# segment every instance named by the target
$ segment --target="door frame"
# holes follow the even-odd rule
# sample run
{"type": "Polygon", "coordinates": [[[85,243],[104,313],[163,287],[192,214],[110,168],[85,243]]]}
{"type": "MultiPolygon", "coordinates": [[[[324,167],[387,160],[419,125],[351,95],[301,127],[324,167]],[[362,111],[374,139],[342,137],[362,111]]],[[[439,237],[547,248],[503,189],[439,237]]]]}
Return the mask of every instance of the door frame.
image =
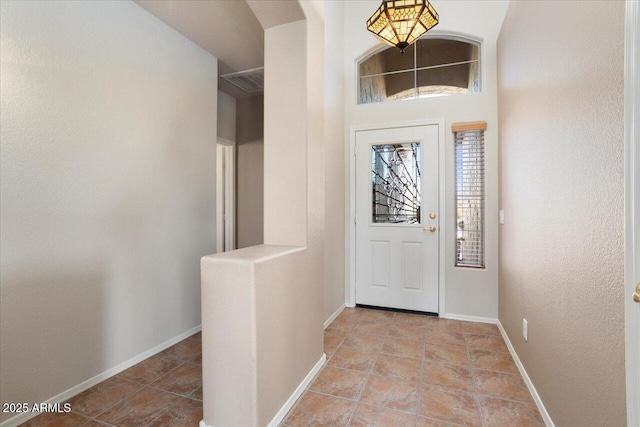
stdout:
{"type": "MultiPolygon", "coordinates": [[[[218,145],[223,146],[223,170],[225,171],[224,212],[224,220],[216,217],[216,230],[221,220],[222,220],[225,233],[225,238],[224,242],[221,241],[220,236],[217,236],[217,252],[230,251],[236,249],[235,216],[236,192],[235,142],[224,138],[217,137],[216,154],[218,145]],[[220,249],[220,243],[223,243],[221,251],[220,249]]],[[[220,203],[221,197],[218,193],[216,196],[216,202],[220,203]]],[[[216,178],[218,174],[217,168],[219,163],[216,160],[216,178]]],[[[216,190],[218,185],[216,182],[216,190]]]]}
{"type": "Polygon", "coordinates": [[[356,157],[355,153],[356,133],[363,131],[438,125],[438,159],[439,195],[438,193],[440,223],[438,251],[439,258],[438,279],[438,313],[442,316],[446,313],[445,306],[445,258],[446,232],[445,225],[446,201],[445,194],[446,170],[445,155],[446,151],[445,136],[445,118],[435,118],[415,121],[397,122],[380,124],[358,125],[350,126],[350,134],[348,172],[348,200],[346,204],[346,221],[345,248],[348,259],[345,264],[346,302],[346,307],[355,307],[356,301],[356,229],[355,225],[356,211],[356,194],[355,190],[356,174],[356,157]]]}
{"type": "Polygon", "coordinates": [[[640,282],[640,268],[637,264],[640,248],[640,230],[634,219],[640,212],[640,190],[637,186],[639,181],[640,167],[640,22],[640,1],[627,0],[625,18],[625,80],[624,100],[625,122],[625,285],[624,289],[626,350],[625,362],[626,368],[627,422],[629,426],[640,425],[640,306],[632,301],[631,296],[635,290],[636,283],[640,282]]]}

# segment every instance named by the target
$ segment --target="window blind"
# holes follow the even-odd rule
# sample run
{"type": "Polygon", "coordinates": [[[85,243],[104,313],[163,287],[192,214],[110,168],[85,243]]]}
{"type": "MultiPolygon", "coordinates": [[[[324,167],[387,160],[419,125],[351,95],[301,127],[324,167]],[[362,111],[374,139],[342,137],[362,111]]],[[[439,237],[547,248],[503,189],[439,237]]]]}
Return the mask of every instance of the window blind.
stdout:
{"type": "Polygon", "coordinates": [[[486,122],[458,123],[452,126],[455,144],[455,195],[456,217],[456,266],[485,268],[485,181],[484,132],[486,128],[486,122]]]}

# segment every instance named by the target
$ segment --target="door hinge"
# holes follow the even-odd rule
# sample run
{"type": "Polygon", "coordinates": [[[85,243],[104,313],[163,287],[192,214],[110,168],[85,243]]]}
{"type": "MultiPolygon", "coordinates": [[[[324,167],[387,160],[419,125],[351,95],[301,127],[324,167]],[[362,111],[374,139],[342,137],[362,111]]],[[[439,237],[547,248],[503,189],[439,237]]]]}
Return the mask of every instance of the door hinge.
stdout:
{"type": "Polygon", "coordinates": [[[354,216],[354,225],[358,224],[357,223],[357,217],[354,216]]]}

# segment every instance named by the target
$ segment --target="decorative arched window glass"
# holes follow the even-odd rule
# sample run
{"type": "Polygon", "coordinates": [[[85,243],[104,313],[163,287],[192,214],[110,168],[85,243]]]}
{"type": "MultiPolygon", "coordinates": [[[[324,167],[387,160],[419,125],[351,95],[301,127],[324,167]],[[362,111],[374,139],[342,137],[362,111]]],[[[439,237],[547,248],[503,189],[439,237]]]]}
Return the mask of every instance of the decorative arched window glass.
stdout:
{"type": "Polygon", "coordinates": [[[437,96],[481,92],[481,84],[480,43],[459,37],[439,36],[441,37],[428,36],[419,40],[408,48],[401,54],[398,49],[391,47],[378,51],[359,62],[358,67],[359,77],[358,104],[364,104],[398,100],[418,99],[437,96]]]}

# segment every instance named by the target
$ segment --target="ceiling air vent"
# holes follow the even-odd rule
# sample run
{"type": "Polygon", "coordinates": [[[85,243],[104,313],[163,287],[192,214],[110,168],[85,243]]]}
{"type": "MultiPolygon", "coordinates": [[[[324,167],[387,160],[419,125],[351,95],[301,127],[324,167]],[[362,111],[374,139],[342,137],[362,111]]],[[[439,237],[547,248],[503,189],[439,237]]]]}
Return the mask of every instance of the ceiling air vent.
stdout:
{"type": "Polygon", "coordinates": [[[260,92],[264,90],[264,67],[258,68],[222,75],[221,77],[246,92],[251,93],[260,92]]]}

